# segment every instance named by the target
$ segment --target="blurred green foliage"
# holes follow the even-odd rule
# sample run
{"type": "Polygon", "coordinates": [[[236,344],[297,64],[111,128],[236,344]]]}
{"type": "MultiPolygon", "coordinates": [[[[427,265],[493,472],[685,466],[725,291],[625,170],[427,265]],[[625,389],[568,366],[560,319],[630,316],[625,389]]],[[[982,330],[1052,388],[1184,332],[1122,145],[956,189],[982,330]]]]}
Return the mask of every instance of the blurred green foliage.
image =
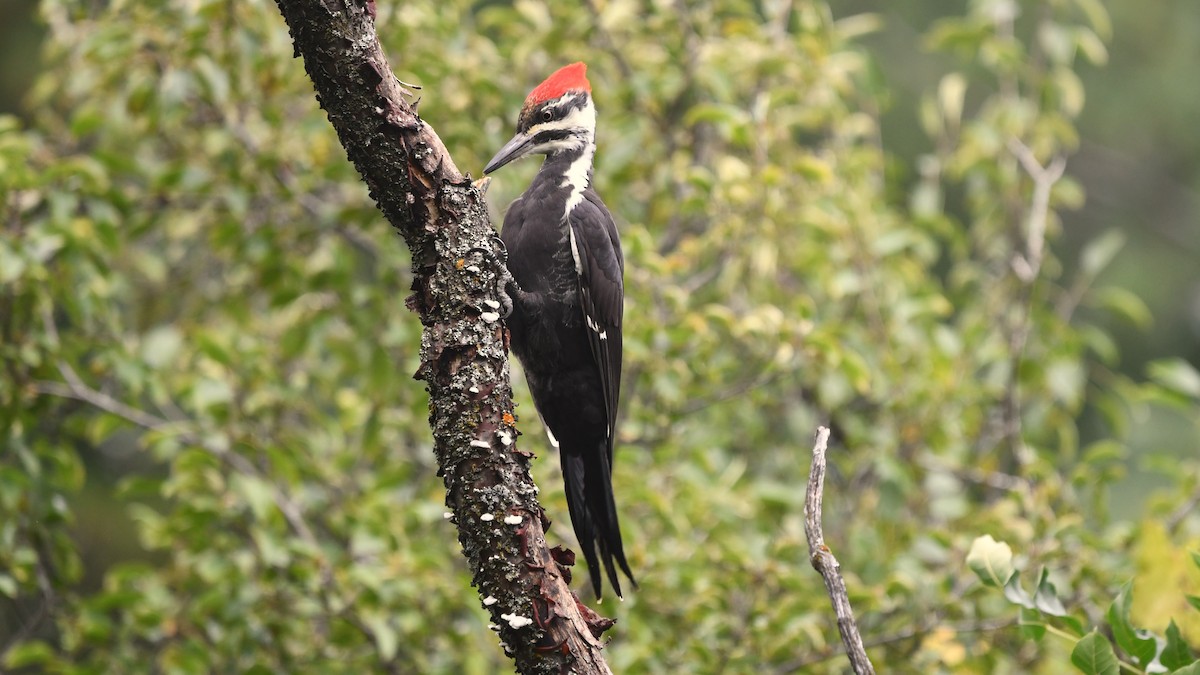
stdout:
{"type": "MultiPolygon", "coordinates": [[[[836,432],[825,506],[827,540],[840,559],[866,641],[881,672],[1063,672],[1079,650],[1103,651],[1096,638],[1055,642],[1018,628],[1019,611],[973,575],[967,557],[978,534],[1013,543],[1018,562],[1051,570],[1037,585],[1096,626],[1134,578],[1125,624],[1141,626],[1200,645],[1200,624],[1186,603],[1198,586],[1186,552],[1200,545],[1200,518],[1186,500],[1200,488],[1200,376],[1184,359],[1163,359],[1134,379],[1119,372],[1113,321],[1146,329],[1149,313],[1138,294],[1101,276],[1123,249],[1119,235],[1097,235],[1074,261],[1055,256],[1064,211],[1085,203],[1077,180],[1037,174],[1078,150],[1083,63],[1102,64],[1112,32],[1107,12],[1094,0],[981,0],[921,31],[941,70],[914,113],[928,141],[913,181],[891,172],[880,125],[891,87],[861,41],[888,26],[869,14],[835,17],[824,2],[635,2],[475,4],[454,0],[413,6],[378,3],[380,31],[401,79],[424,84],[422,110],[464,170],[480,166],[507,137],[524,91],[562,62],[587,60],[600,114],[596,185],[620,219],[628,266],[625,399],[615,482],[640,591],[608,612],[620,619],[608,656],[616,672],[843,672],[836,627],[819,577],[809,568],[801,514],[811,435],[819,422],[836,432]],[[1131,423],[1163,410],[1187,419],[1190,458],[1149,459],[1166,484],[1135,520],[1113,520],[1107,488],[1126,471],[1131,423]]],[[[0,121],[0,363],[0,664],[68,672],[493,672],[508,669],[460,560],[430,450],[425,394],[414,380],[420,325],[402,306],[409,282],[404,251],[372,206],[317,104],[271,2],[97,3],[46,0],[47,68],[31,92],[32,122],[0,121]],[[81,544],[125,536],[103,528],[133,528],[141,551],[85,580],[81,544]],[[98,501],[120,504],[128,522],[93,519],[87,508],[98,501]],[[126,463],[116,489],[90,469],[126,463]]],[[[536,473],[556,537],[569,537],[556,461],[543,456],[536,473]]],[[[489,196],[500,205],[519,193],[535,166],[527,163],[494,184],[489,196]]],[[[524,398],[525,447],[550,455],[524,398]]]]}

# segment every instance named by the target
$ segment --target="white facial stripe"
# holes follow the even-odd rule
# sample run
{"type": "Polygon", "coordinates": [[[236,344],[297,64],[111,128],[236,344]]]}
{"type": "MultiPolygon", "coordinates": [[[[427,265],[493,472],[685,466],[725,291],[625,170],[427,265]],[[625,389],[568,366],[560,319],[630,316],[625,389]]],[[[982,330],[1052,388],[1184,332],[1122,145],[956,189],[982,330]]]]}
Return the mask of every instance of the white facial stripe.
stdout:
{"type": "MultiPolygon", "coordinates": [[[[545,131],[564,130],[579,130],[594,133],[596,122],[596,110],[590,98],[582,107],[574,108],[563,118],[540,123],[532,126],[528,131],[531,136],[545,131]]],[[[575,98],[575,96],[571,96],[555,104],[554,107],[561,107],[565,102],[575,98]]]]}

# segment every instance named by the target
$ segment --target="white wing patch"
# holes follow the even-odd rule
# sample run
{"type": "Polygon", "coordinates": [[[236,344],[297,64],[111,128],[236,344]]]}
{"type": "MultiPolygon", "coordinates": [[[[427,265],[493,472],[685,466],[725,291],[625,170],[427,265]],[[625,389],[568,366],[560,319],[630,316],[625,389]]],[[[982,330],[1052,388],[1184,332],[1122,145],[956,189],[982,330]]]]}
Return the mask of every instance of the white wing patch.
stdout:
{"type": "MultiPolygon", "coordinates": [[[[578,247],[575,232],[568,221],[566,225],[568,232],[571,251],[575,269],[577,275],[582,275],[583,271],[582,262],[578,247]]],[[[568,206],[568,213],[572,207],[568,206]]]]}
{"type": "Polygon", "coordinates": [[[588,326],[592,331],[598,334],[599,339],[604,340],[608,340],[607,332],[606,330],[602,330],[595,320],[589,315],[584,314],[588,326]]]}

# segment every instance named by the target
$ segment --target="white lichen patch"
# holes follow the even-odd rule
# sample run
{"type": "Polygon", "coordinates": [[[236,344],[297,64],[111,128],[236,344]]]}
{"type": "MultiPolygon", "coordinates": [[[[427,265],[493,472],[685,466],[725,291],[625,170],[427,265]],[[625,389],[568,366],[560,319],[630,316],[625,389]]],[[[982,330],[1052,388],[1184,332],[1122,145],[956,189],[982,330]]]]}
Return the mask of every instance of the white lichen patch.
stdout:
{"type": "Polygon", "coordinates": [[[470,442],[470,446],[480,448],[488,448],[491,446],[486,441],[474,439],[470,442]]]}
{"type": "Polygon", "coordinates": [[[442,517],[447,520],[451,519],[453,516],[452,512],[447,511],[443,513],[442,517]]]}
{"type": "Polygon", "coordinates": [[[498,301],[490,299],[486,299],[482,302],[492,309],[499,309],[501,305],[498,301]]]}
{"type": "Polygon", "coordinates": [[[518,629],[530,625],[534,622],[532,619],[515,614],[502,614],[501,618],[506,621],[507,621],[511,628],[518,629]]]}
{"type": "Polygon", "coordinates": [[[475,394],[479,393],[480,390],[478,386],[474,385],[473,385],[467,390],[471,393],[475,394]]]}
{"type": "Polygon", "coordinates": [[[523,520],[522,516],[518,515],[511,515],[504,518],[504,523],[511,525],[519,525],[523,520]]]}
{"type": "Polygon", "coordinates": [[[502,444],[506,447],[512,445],[513,439],[511,431],[507,430],[500,430],[497,435],[500,439],[502,444]]]}
{"type": "Polygon", "coordinates": [[[500,317],[499,313],[491,311],[482,312],[480,316],[486,322],[493,322],[498,321],[500,317]]]}
{"type": "Polygon", "coordinates": [[[483,604],[486,606],[490,606],[494,604],[499,601],[493,596],[489,596],[483,599],[483,604]]]}
{"type": "Polygon", "coordinates": [[[485,522],[489,522],[494,520],[494,515],[489,513],[485,513],[480,516],[480,519],[485,522]]]}

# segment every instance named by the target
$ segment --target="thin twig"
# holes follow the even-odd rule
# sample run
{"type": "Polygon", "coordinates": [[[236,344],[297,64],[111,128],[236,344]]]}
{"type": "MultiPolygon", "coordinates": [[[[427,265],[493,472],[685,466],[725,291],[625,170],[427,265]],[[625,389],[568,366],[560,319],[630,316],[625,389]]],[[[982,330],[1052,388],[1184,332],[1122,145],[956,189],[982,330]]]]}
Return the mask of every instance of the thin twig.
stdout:
{"type": "Polygon", "coordinates": [[[1200,503],[1200,485],[1193,492],[1187,500],[1171,513],[1166,522],[1167,531],[1174,535],[1188,514],[1195,510],[1200,503]]]}
{"type": "Polygon", "coordinates": [[[830,431],[822,425],[818,429],[813,452],[813,460],[805,498],[805,530],[808,543],[811,564],[821,575],[833,604],[839,631],[849,659],[856,675],[874,674],[875,670],[866,653],[849,600],[844,580],[840,572],[840,565],[824,541],[821,522],[824,479],[826,470],[826,453],[830,431]]]}
{"type": "Polygon", "coordinates": [[[933,457],[919,459],[919,465],[927,471],[945,473],[968,482],[993,488],[1000,491],[1027,494],[1030,488],[1030,481],[1021,477],[999,471],[988,471],[974,467],[953,467],[933,457]]]}
{"type": "Polygon", "coordinates": [[[44,549],[44,542],[35,540],[30,542],[36,558],[35,572],[39,589],[41,593],[41,598],[36,610],[0,649],[0,663],[9,651],[32,635],[41,625],[43,621],[52,615],[58,602],[58,596],[54,586],[54,580],[57,576],[49,552],[44,549]]]}
{"type": "Polygon", "coordinates": [[[43,598],[38,604],[32,615],[26,618],[22,624],[0,648],[0,661],[4,660],[10,650],[29,638],[49,614],[49,601],[43,598]]]}

